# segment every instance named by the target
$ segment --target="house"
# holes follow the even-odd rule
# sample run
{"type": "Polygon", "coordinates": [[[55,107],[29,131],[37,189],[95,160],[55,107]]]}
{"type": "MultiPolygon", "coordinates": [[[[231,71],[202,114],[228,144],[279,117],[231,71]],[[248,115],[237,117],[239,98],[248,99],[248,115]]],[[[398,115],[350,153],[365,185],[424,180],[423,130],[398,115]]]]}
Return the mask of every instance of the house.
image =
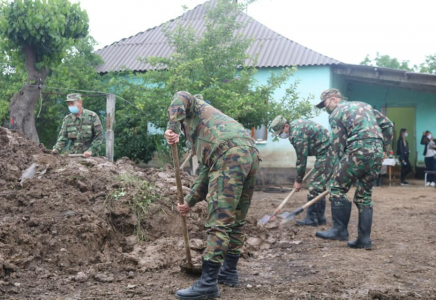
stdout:
{"type": "MultiPolygon", "coordinates": [[[[364,101],[388,115],[396,126],[396,134],[403,127],[408,129],[411,152],[411,161],[414,165],[422,166],[424,160],[421,154],[423,149],[419,142],[423,131],[428,129],[436,133],[436,124],[433,120],[436,115],[436,75],[422,74],[389,69],[347,64],[321,54],[305,47],[277,33],[242,12],[239,17],[240,22],[250,21],[241,32],[255,40],[247,51],[252,56],[258,54],[256,67],[258,71],[256,80],[264,83],[270,72],[277,72],[284,67],[297,66],[298,70],[291,81],[300,80],[298,91],[301,97],[314,96],[313,104],[317,103],[321,92],[330,87],[339,88],[350,101],[364,101]]],[[[153,56],[169,56],[173,51],[168,43],[160,25],[114,43],[96,52],[104,59],[104,64],[97,67],[98,72],[103,73],[128,69],[138,72],[146,72],[154,67],[137,59],[153,56]]],[[[262,156],[262,178],[267,182],[282,183],[294,181],[296,156],[295,152],[287,140],[273,141],[265,127],[252,132],[262,156]]],[[[211,0],[203,4],[199,5],[176,19],[169,21],[170,28],[174,28],[178,25],[191,26],[200,33],[204,30],[204,19],[207,3],[213,4],[215,0],[211,0]]],[[[312,119],[328,128],[328,115],[324,112],[312,119]]],[[[275,92],[276,99],[280,98],[285,89],[275,92]]],[[[308,164],[313,164],[313,158],[308,164]]]]}

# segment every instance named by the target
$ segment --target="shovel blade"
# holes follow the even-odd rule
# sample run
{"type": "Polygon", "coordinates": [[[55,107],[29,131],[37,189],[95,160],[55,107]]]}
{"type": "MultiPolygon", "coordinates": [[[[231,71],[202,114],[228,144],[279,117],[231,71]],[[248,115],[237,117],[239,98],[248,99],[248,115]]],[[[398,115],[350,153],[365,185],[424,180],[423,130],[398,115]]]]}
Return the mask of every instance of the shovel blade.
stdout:
{"type": "Polygon", "coordinates": [[[271,216],[267,215],[266,215],[264,216],[258,221],[257,225],[260,226],[265,225],[269,220],[270,222],[271,216]]]}
{"type": "Polygon", "coordinates": [[[281,223],[282,224],[284,224],[292,220],[299,214],[305,210],[301,207],[289,213],[286,212],[287,215],[284,218],[281,223]]]}

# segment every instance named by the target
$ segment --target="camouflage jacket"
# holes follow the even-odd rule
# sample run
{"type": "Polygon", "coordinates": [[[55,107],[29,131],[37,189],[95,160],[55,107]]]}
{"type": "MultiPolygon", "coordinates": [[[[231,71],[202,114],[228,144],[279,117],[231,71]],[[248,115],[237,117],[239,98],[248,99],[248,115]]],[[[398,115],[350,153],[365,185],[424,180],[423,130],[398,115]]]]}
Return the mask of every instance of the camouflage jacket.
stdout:
{"type": "Polygon", "coordinates": [[[296,181],[301,183],[304,177],[306,171],[307,159],[308,156],[317,156],[326,153],[330,146],[330,132],[322,126],[312,121],[299,119],[290,123],[289,141],[295,149],[297,157],[296,167],[297,173],[296,181]]]}
{"type": "Polygon", "coordinates": [[[344,154],[347,146],[355,141],[368,140],[379,140],[383,143],[385,152],[390,145],[393,135],[393,123],[385,116],[375,109],[370,105],[366,103],[354,101],[353,102],[341,101],[331,114],[329,120],[332,132],[332,145],[334,154],[336,158],[341,158],[344,154]]]}
{"type": "Polygon", "coordinates": [[[212,106],[203,101],[200,95],[194,97],[190,93],[181,91],[175,94],[168,110],[169,119],[168,128],[175,132],[184,134],[186,139],[191,143],[200,163],[204,165],[191,190],[191,194],[184,199],[192,206],[197,202],[205,199],[207,192],[208,171],[215,163],[217,159],[229,149],[236,146],[244,146],[255,147],[255,143],[245,128],[239,123],[212,106]]]}
{"type": "Polygon", "coordinates": [[[83,153],[86,151],[91,151],[93,156],[97,155],[100,149],[103,139],[102,125],[100,119],[97,114],[89,110],[83,109],[82,113],[79,118],[74,114],[71,113],[64,118],[62,126],[58,136],[57,144],[53,148],[60,151],[67,147],[66,151],[71,154],[78,154],[83,153]]]}

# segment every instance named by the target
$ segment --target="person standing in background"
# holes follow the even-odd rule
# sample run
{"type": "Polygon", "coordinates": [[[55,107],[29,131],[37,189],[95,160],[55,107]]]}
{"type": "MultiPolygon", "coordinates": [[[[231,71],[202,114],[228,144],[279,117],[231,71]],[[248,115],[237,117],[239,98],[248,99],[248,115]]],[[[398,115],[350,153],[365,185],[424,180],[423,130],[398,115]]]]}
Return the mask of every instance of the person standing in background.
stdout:
{"type": "Polygon", "coordinates": [[[406,139],[408,135],[407,129],[403,128],[400,130],[400,134],[397,143],[397,154],[399,157],[401,164],[401,184],[402,186],[409,185],[409,184],[405,179],[407,175],[408,174],[412,171],[411,166],[409,160],[409,145],[406,139]]]}
{"type": "MultiPolygon", "coordinates": [[[[436,145],[434,141],[433,137],[430,131],[426,130],[428,131],[425,131],[423,136],[421,140],[421,144],[425,145],[424,154],[425,159],[426,171],[436,171],[436,163],[435,159],[436,151],[436,145]]],[[[428,173],[427,178],[426,186],[430,186],[435,187],[435,174],[429,174],[428,173]]]]}

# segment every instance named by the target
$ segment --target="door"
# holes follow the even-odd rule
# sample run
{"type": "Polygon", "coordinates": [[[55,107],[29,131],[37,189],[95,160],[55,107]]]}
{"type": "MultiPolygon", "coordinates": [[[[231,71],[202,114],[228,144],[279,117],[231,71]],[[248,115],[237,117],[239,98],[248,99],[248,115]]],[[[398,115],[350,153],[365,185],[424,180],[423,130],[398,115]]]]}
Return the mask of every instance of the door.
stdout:
{"type": "Polygon", "coordinates": [[[393,151],[396,156],[396,148],[400,130],[403,128],[407,129],[408,135],[407,140],[409,144],[410,153],[409,160],[412,166],[416,166],[416,143],[415,120],[415,107],[387,107],[387,117],[394,123],[394,127],[395,131],[393,141],[393,151]]]}

